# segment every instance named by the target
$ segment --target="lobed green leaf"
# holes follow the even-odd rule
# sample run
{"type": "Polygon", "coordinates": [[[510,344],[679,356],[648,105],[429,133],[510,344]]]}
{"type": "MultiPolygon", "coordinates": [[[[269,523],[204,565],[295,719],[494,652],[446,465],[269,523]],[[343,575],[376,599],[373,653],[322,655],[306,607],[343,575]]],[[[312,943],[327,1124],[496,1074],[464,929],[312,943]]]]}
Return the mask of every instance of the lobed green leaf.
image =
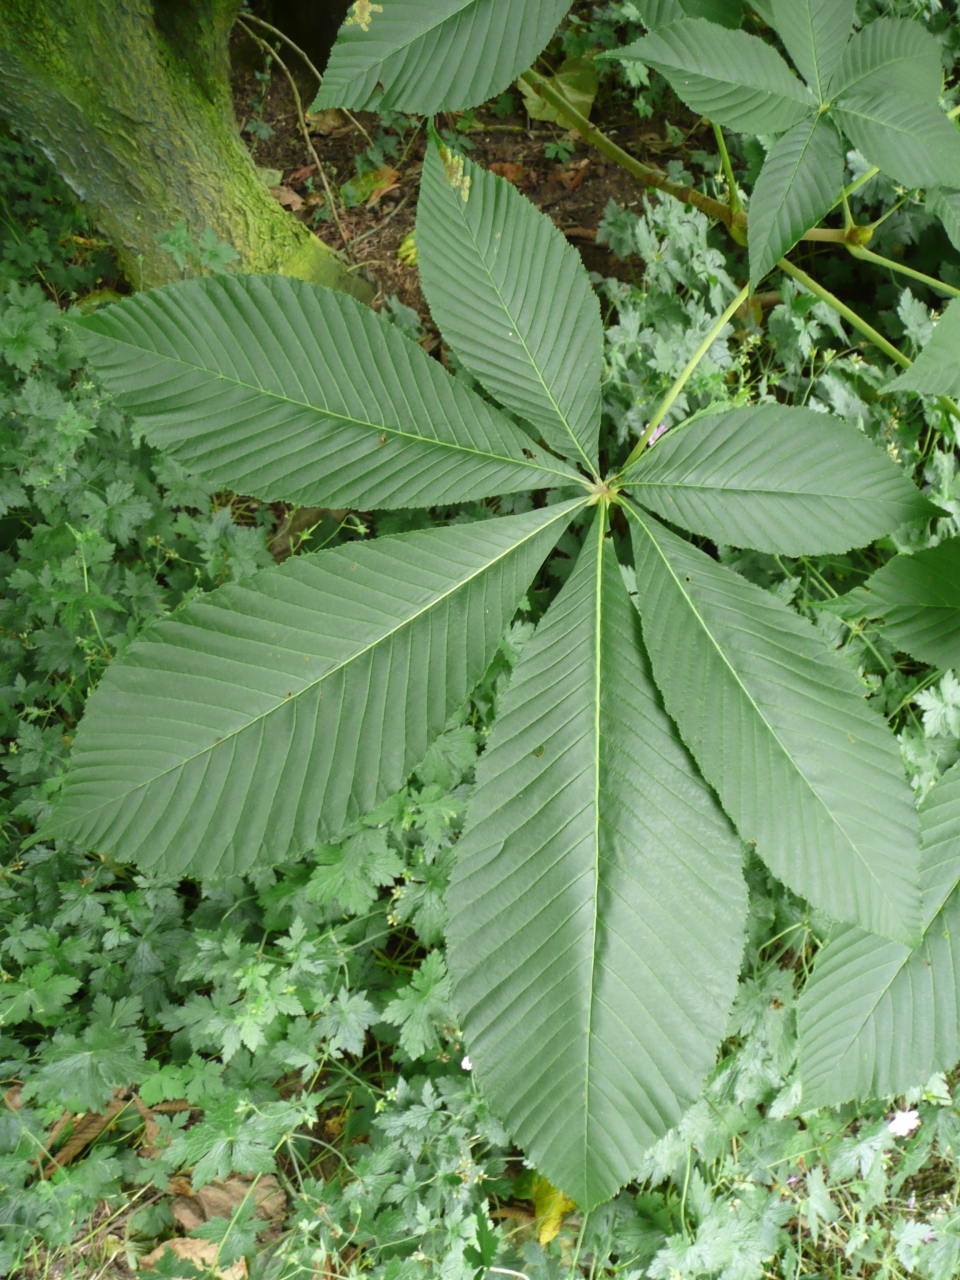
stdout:
{"type": "Polygon", "coordinates": [[[614,550],[598,516],[569,579],[524,650],[483,754],[450,894],[449,957],[455,996],[475,1070],[488,1098],[541,1172],[586,1209],[608,1198],[637,1172],[644,1149],[677,1122],[715,1060],[741,957],[745,903],[738,840],[663,711],[614,550]]]}
{"type": "Polygon", "coordinates": [[[530,438],[449,374],[384,319],[345,295],[297,279],[267,275],[203,278],[157,289],[96,312],[75,324],[86,355],[122,407],[134,417],[148,438],[196,474],[243,494],[310,505],[369,509],[443,504],[567,483],[579,478],[567,465],[536,450],[530,438]]]}
{"type": "Polygon", "coordinates": [[[571,0],[457,0],[388,0],[383,6],[356,0],[337,38],[312,110],[335,107],[383,111],[387,109],[426,115],[476,106],[504,90],[545,48],[569,8],[571,0]]]}
{"type": "Polygon", "coordinates": [[[639,605],[655,678],[685,741],[742,835],[787,885],[834,917],[910,944],[920,933],[916,817],[895,741],[882,718],[867,706],[857,677],[820,640],[812,626],[771,595],[743,579],[632,506],[626,505],[635,551],[639,605]]]}
{"type": "Polygon", "coordinates": [[[844,551],[889,533],[904,521],[936,511],[891,459],[858,430],[836,418],[810,410],[776,405],[760,405],[699,418],[673,429],[624,474],[623,487],[641,504],[679,526],[722,543],[793,556],[844,551]]]}
{"type": "Polygon", "coordinates": [[[558,229],[509,183],[436,145],[436,138],[425,159],[417,218],[419,263],[424,292],[436,323],[465,367],[506,407],[526,419],[553,449],[595,471],[600,420],[600,380],[603,364],[603,333],[599,305],[579,255],[558,229]]]}
{"type": "Polygon", "coordinates": [[[890,385],[890,389],[912,391],[923,394],[953,396],[960,395],[960,297],[950,302],[939,319],[929,340],[920,352],[912,366],[899,375],[890,385]]]}
{"type": "Polygon", "coordinates": [[[108,669],[91,700],[76,738],[61,801],[42,834],[69,838],[169,875],[222,876],[247,871],[261,856],[273,862],[337,836],[345,825],[397,791],[487,668],[528,584],[581,503],[573,502],[499,519],[393,536],[300,557],[194,601],[174,619],[157,624],[108,669]]]}

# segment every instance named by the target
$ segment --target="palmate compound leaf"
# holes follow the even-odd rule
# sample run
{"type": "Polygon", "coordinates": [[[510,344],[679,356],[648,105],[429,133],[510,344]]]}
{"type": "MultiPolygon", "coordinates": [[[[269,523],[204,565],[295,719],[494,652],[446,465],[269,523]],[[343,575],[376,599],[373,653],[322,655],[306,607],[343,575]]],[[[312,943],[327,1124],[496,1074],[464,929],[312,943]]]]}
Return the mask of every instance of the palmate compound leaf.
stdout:
{"type": "Polygon", "coordinates": [[[824,116],[816,116],[800,122],[776,141],[769,151],[751,197],[748,236],[751,287],[755,287],[800,238],[832,209],[842,188],[844,169],[843,149],[840,136],[824,116]]]}
{"type": "Polygon", "coordinates": [[[401,111],[425,115],[474,107],[507,88],[520,73],[529,67],[548,43],[569,8],[571,0],[386,0],[383,5],[356,0],[338,36],[312,110],[328,107],[401,111]]]}
{"type": "Polygon", "coordinates": [[[839,928],[818,955],[799,1005],[800,1063],[804,1107],[838,1104],[851,1099],[897,1095],[926,1081],[936,1070],[952,1070],[960,1053],[960,766],[955,764],[932,789],[920,810],[922,839],[921,882],[925,935],[915,950],[851,927],[839,928]]]}
{"type": "Polygon", "coordinates": [[[586,1209],[608,1198],[637,1171],[644,1148],[676,1123],[714,1062],[740,965],[745,903],[738,839],[678,738],[653,682],[639,627],[613,548],[597,517],[571,576],[522,653],[481,761],[449,896],[448,952],[455,999],[476,1073],[491,1103],[541,1172],[586,1209]]]}
{"type": "Polygon", "coordinates": [[[932,335],[917,357],[912,366],[899,375],[890,385],[889,390],[915,391],[922,394],[955,396],[960,394],[960,299],[954,299],[949,303],[933,331],[932,335]]]}
{"type": "Polygon", "coordinates": [[[679,20],[661,28],[617,52],[620,58],[638,60],[662,73],[676,92],[691,109],[730,129],[767,135],[788,130],[815,113],[814,98],[771,45],[742,31],[732,31],[700,19],[679,20]]]}
{"type": "Polygon", "coordinates": [[[630,504],[625,504],[633,536],[640,610],[654,677],[687,745],[741,833],[783,882],[834,917],[912,945],[920,932],[917,822],[896,744],[882,719],[866,705],[856,676],[822,642],[811,625],[771,595],[720,564],[630,504]]]}
{"type": "Polygon", "coordinates": [[[826,99],[826,87],[849,39],[855,13],[855,0],[771,0],[774,24],[795,66],[820,102],[826,99]]]}
{"type": "Polygon", "coordinates": [[[568,483],[578,478],[568,465],[537,450],[531,438],[456,380],[388,322],[351,298],[303,281],[277,275],[208,277],[153,290],[92,314],[75,324],[86,356],[121,404],[136,420],[150,440],[194,473],[241,493],[309,505],[368,509],[442,504],[568,483]]]}
{"type": "Polygon", "coordinates": [[[193,602],[174,619],[158,623],[111,665],[91,698],[78,733],[61,801],[41,834],[69,838],[167,874],[212,877],[243,872],[261,857],[273,861],[336,836],[345,824],[398,789],[486,670],[526,588],[581,503],[569,502],[520,515],[393,536],[298,557],[193,602]]]}
{"type": "Polygon", "coordinates": [[[936,512],[892,460],[858,430],[836,418],[801,408],[762,404],[703,417],[672,430],[623,475],[623,488],[648,509],[692,532],[705,534],[717,542],[792,556],[849,550],[887,534],[907,520],[936,512]]]}
{"type": "MultiPolygon", "coordinates": [[[[931,548],[895,556],[870,577],[862,588],[850,593],[850,604],[855,603],[863,616],[885,618],[884,637],[896,648],[926,663],[945,668],[960,668],[960,538],[950,538],[931,548]]],[[[848,598],[840,597],[839,606],[848,598]]]]}
{"type": "Polygon", "coordinates": [[[599,305],[580,257],[559,230],[508,182],[439,146],[435,135],[425,158],[417,217],[418,259],[424,291],[434,319],[462,363],[500,402],[531,423],[549,446],[591,471],[595,470],[600,419],[603,334],[599,305]]]}

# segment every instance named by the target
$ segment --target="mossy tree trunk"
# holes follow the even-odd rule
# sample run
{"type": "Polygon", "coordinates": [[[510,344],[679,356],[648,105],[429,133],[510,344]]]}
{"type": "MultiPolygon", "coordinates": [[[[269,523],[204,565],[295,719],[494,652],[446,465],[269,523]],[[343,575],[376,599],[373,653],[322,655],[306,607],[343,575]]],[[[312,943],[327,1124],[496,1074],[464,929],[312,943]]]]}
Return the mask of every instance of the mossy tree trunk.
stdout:
{"type": "Polygon", "coordinates": [[[254,272],[277,271],[364,295],[365,287],[335,254],[277,204],[263,184],[239,134],[232,108],[227,41],[239,8],[238,0],[2,0],[0,7],[0,112],[20,134],[42,148],[90,211],[104,234],[110,239],[130,280],[141,289],[179,278],[179,269],[155,238],[183,219],[195,238],[208,228],[240,254],[234,269],[254,272]]]}

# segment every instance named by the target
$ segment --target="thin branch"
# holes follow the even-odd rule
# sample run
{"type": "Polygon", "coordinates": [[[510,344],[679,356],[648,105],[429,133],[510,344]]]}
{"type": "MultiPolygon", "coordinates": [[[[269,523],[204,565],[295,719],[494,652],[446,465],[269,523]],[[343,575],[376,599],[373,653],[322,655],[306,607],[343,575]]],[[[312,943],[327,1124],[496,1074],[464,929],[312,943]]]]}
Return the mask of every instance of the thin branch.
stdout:
{"type": "Polygon", "coordinates": [[[960,297],[960,289],[929,276],[906,265],[886,258],[862,247],[848,246],[850,253],[857,258],[879,265],[908,276],[954,297],[960,297]]]}
{"type": "Polygon", "coordinates": [[[294,97],[298,122],[308,150],[314,161],[325,192],[332,216],[342,239],[345,251],[349,254],[350,241],[343,227],[329,183],[321,161],[313,145],[305,119],[300,94],[291,72],[275,50],[248,27],[243,20],[238,19],[238,23],[257,44],[275,60],[286,76],[294,97]]]}
{"type": "Polygon", "coordinates": [[[741,212],[733,213],[728,205],[705,195],[693,187],[674,182],[661,170],[644,164],[631,156],[575,109],[546,80],[532,69],[522,74],[521,79],[535,89],[545,101],[549,102],[583,138],[646,186],[661,190],[682,202],[697,208],[711,218],[727,224],[746,228],[746,215],[741,212]]]}
{"type": "MultiPolygon", "coordinates": [[[[243,18],[244,22],[253,22],[272,33],[275,37],[281,40],[293,51],[298,55],[317,79],[318,85],[322,84],[323,76],[303,49],[292,41],[286,34],[274,26],[260,18],[250,13],[244,13],[243,18]]],[[[362,124],[346,108],[340,108],[353,125],[361,132],[366,139],[369,146],[373,145],[372,139],[362,124]]]]}

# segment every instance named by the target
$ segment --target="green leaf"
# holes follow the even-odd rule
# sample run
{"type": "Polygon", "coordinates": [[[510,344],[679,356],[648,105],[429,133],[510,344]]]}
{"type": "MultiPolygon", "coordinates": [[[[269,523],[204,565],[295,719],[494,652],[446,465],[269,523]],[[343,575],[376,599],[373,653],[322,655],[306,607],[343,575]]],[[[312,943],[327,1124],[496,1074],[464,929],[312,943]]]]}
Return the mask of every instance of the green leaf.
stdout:
{"type": "MultiPolygon", "coordinates": [[[[547,83],[575,110],[585,117],[589,117],[599,86],[599,80],[592,55],[586,57],[566,57],[555,75],[544,76],[547,83]]],[[[558,109],[542,98],[534,87],[521,79],[516,82],[523,99],[523,104],[531,118],[553,122],[564,128],[568,127],[566,117],[562,116],[558,109]]]]}
{"type": "Polygon", "coordinates": [[[811,625],[774,597],[713,560],[648,516],[627,505],[633,535],[640,609],[655,678],[684,739],[740,831],[783,882],[831,915],[910,944],[919,936],[918,851],[916,819],[895,740],[882,719],[865,704],[861,685],[846,665],[823,644],[811,625]]]}
{"type": "Polygon", "coordinates": [[[531,422],[549,445],[593,470],[597,461],[603,340],[599,305],[579,255],[558,229],[509,183],[436,145],[429,145],[424,165],[417,219],[420,276],[433,317],[463,364],[500,402],[531,422]]]}
{"type": "Polygon", "coordinates": [[[529,437],[469,391],[387,321],[346,296],[300,280],[268,275],[203,278],[157,289],[96,312],[76,323],[88,359],[149,439],[194,473],[243,494],[310,505],[367,509],[448,503],[566,483],[574,473],[564,464],[537,453],[529,437]]]}
{"type": "Polygon", "coordinates": [[[173,620],[160,622],[110,666],[93,696],[78,732],[61,801],[45,831],[173,875],[222,876],[250,869],[262,851],[274,862],[336,836],[347,823],[397,791],[488,666],[525,589],[580,503],[566,503],[521,515],[400,535],[299,557],[193,602],[173,620]]]}
{"type": "Polygon", "coordinates": [[[450,983],[442,951],[434,949],[426,958],[409,983],[401,988],[385,1008],[381,1019],[387,1023],[400,1027],[400,1046],[414,1059],[422,1057],[439,1046],[436,1024],[446,1021],[449,1016],[450,983]]]}
{"type": "Polygon", "coordinates": [[[847,44],[825,96],[835,100],[854,90],[902,93],[935,104],[939,101],[943,75],[939,41],[917,21],[881,17],[853,35],[847,44]]]}
{"type": "Polygon", "coordinates": [[[481,761],[449,895],[448,952],[456,1007],[483,1091],[541,1173],[586,1209],[606,1199],[636,1173],[644,1148],[676,1123],[715,1060],[740,961],[744,905],[738,841],[663,711],[614,551],[597,519],[571,576],[521,654],[481,761]]]}
{"type": "Polygon", "coordinates": [[[800,1060],[804,1108],[831,1105],[852,1099],[895,1095],[924,1082],[937,1070],[951,1070],[960,1056],[960,855],[960,765],[955,765],[932,789],[919,812],[923,843],[921,873],[925,934],[922,944],[914,950],[853,928],[840,929],[820,952],[799,1004],[800,1060]]]}
{"type": "Polygon", "coordinates": [[[928,189],[926,203],[927,210],[941,220],[948,237],[955,248],[960,249],[960,189],[948,187],[936,187],[928,189]]]}
{"type": "Polygon", "coordinates": [[[643,24],[651,31],[680,19],[689,18],[703,19],[731,28],[738,28],[742,19],[743,7],[742,0],[639,0],[636,6],[640,13],[643,24]]]}
{"type": "Polygon", "coordinates": [[[0,1026],[10,1027],[23,1021],[34,1020],[46,1026],[57,1022],[70,998],[83,985],[79,979],[56,971],[52,962],[45,960],[39,964],[25,969],[19,981],[4,983],[0,988],[0,1026]]]}
{"type": "Polygon", "coordinates": [[[774,25],[798,71],[822,103],[826,97],[826,87],[849,39],[855,13],[855,0],[773,0],[774,25]]]}
{"type": "Polygon", "coordinates": [[[800,408],[763,404],[698,418],[667,433],[625,473],[623,485],[640,503],[675,524],[723,543],[793,556],[845,550],[868,543],[918,515],[934,510],[886,453],[877,448],[860,431],[834,417],[800,408]]]}
{"type": "Polygon", "coordinates": [[[863,584],[870,597],[863,610],[867,617],[885,616],[884,637],[897,648],[923,662],[946,668],[960,667],[960,538],[950,538],[934,547],[894,557],[863,584]]]}
{"type": "Polygon", "coordinates": [[[868,161],[905,186],[913,188],[939,184],[960,185],[960,131],[934,104],[908,94],[878,87],[865,86],[844,93],[835,107],[834,116],[846,134],[868,161]]]}
{"type": "Polygon", "coordinates": [[[618,57],[638,60],[662,73],[687,106],[718,124],[742,132],[766,134],[789,130],[813,113],[815,104],[808,90],[771,46],[744,32],[727,30],[707,21],[690,19],[672,23],[620,50],[618,57]]]}
{"type": "Polygon", "coordinates": [[[889,389],[911,391],[924,394],[954,396],[960,395],[960,299],[953,299],[946,308],[928,340],[911,367],[905,370],[889,385],[889,389]]]}
{"type": "Polygon", "coordinates": [[[769,151],[751,197],[748,236],[751,287],[755,287],[807,230],[815,226],[832,208],[842,188],[844,168],[843,148],[837,132],[825,118],[818,116],[803,121],[778,139],[769,151]]]}
{"type": "Polygon", "coordinates": [[[547,45],[570,6],[570,0],[496,0],[385,0],[383,6],[357,0],[339,33],[324,75],[322,86],[310,110],[335,107],[383,111],[387,109],[425,115],[474,107],[505,90],[547,45]]]}

